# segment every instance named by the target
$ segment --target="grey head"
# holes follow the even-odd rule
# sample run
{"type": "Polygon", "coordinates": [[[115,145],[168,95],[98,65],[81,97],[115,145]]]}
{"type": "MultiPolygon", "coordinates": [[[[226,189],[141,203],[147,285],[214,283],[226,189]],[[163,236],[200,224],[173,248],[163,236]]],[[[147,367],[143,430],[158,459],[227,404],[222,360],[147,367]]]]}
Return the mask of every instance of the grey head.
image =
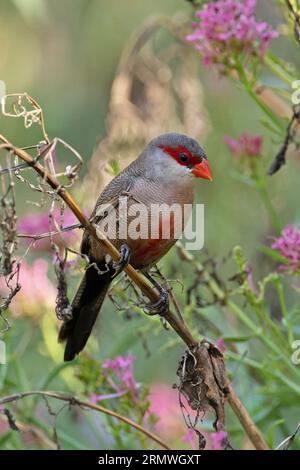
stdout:
{"type": "Polygon", "coordinates": [[[143,174],[149,179],[160,181],[164,184],[177,184],[185,182],[188,184],[193,184],[193,167],[199,163],[207,161],[205,152],[201,147],[196,140],[183,134],[175,133],[167,133],[159,136],[150,141],[142,154],[136,162],[138,167],[143,169],[143,174]]]}
{"type": "Polygon", "coordinates": [[[202,147],[200,146],[196,140],[184,134],[177,133],[173,132],[162,134],[155,138],[151,140],[147,147],[152,149],[156,147],[166,146],[175,149],[179,147],[183,147],[187,149],[191,153],[200,157],[206,160],[206,154],[202,147]]]}

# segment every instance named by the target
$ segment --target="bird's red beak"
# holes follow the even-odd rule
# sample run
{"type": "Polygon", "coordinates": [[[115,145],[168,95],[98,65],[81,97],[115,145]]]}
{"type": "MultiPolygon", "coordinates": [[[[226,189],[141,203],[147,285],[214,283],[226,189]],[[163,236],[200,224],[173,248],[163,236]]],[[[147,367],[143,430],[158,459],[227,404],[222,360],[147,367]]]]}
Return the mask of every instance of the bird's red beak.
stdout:
{"type": "Polygon", "coordinates": [[[213,179],[211,171],[207,160],[205,159],[204,158],[202,162],[195,165],[192,170],[192,174],[196,177],[198,177],[212,181],[213,179]]]}

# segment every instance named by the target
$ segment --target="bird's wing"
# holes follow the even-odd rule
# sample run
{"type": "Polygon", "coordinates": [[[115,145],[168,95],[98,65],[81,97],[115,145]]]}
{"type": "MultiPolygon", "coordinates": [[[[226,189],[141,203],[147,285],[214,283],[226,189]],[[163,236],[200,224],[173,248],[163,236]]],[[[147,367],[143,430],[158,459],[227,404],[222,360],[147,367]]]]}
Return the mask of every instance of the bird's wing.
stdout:
{"type": "Polygon", "coordinates": [[[123,194],[129,195],[132,188],[135,184],[143,175],[143,171],[142,164],[138,164],[138,159],[134,161],[114,178],[110,182],[105,188],[99,197],[97,201],[93,212],[91,217],[94,217],[98,207],[102,204],[112,204],[116,200],[123,194]]]}
{"type": "MultiPolygon", "coordinates": [[[[136,182],[141,176],[132,163],[131,165],[124,170],[107,185],[99,197],[90,218],[91,221],[97,224],[109,215],[110,211],[118,208],[119,202],[119,198],[122,196],[130,198],[131,196],[131,191],[136,182]]],[[[90,238],[88,232],[85,232],[83,236],[81,247],[81,253],[89,255],[90,247],[90,238]]]]}

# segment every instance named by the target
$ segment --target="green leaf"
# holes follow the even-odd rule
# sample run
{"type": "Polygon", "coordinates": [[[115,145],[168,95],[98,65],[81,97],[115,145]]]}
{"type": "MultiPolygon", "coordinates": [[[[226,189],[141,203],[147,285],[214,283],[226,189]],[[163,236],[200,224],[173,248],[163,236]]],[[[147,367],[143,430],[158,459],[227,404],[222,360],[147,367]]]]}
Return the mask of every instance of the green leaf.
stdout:
{"type": "Polygon", "coordinates": [[[223,339],[225,343],[233,343],[246,342],[256,337],[256,335],[248,335],[244,336],[224,336],[223,339]]]}
{"type": "Polygon", "coordinates": [[[119,174],[121,170],[120,166],[120,162],[117,160],[111,160],[108,165],[108,169],[109,171],[113,176],[117,176],[119,174]]]}
{"type": "Polygon", "coordinates": [[[285,423],[285,420],[283,419],[277,419],[276,421],[271,424],[267,432],[266,439],[271,449],[273,449],[275,445],[275,434],[276,428],[280,425],[285,423]]]}
{"type": "Polygon", "coordinates": [[[279,251],[274,250],[271,248],[265,246],[261,246],[259,249],[259,251],[263,253],[273,260],[282,264],[288,265],[289,263],[289,261],[284,257],[277,252],[279,251]]]}

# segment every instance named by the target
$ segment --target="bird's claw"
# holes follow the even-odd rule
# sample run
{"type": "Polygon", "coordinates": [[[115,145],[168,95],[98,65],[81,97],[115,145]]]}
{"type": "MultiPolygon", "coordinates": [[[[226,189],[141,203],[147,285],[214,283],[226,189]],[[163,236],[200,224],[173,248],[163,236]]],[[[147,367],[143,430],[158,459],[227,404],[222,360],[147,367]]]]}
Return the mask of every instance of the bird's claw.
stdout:
{"type": "Polygon", "coordinates": [[[118,275],[129,263],[131,254],[130,249],[127,244],[122,244],[119,250],[120,255],[120,259],[117,261],[112,263],[112,266],[115,272],[113,276],[114,277],[118,275]]]}
{"type": "Polygon", "coordinates": [[[169,297],[168,293],[165,289],[160,286],[158,288],[160,297],[158,301],[153,303],[147,304],[144,309],[146,314],[149,315],[157,315],[164,316],[164,315],[169,309],[169,297]]]}

